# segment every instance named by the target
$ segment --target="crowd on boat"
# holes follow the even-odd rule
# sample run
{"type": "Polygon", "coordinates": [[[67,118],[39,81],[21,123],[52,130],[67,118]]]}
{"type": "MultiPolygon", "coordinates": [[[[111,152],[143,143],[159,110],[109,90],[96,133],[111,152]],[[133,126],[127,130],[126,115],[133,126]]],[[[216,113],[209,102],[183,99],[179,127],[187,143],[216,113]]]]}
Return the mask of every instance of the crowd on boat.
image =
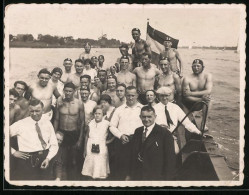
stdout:
{"type": "MultiPolygon", "coordinates": [[[[172,48],[172,41],[169,36],[164,42],[165,49],[159,56],[158,64],[153,64],[150,44],[141,38],[141,31],[135,27],[132,31],[132,36],[135,42],[132,47],[132,53],[129,55],[129,45],[121,44],[119,48],[121,55],[113,66],[105,66],[105,55],[95,56],[91,49],[91,43],[84,44],[84,50],[75,61],[69,58],[64,59],[62,67],[55,67],[50,71],[44,68],[37,72],[37,79],[28,83],[19,80],[15,81],[13,88],[9,90],[10,174],[10,179],[15,180],[141,180],[174,180],[174,175],[177,168],[177,155],[179,151],[179,141],[177,133],[177,126],[196,103],[202,101],[209,105],[213,83],[211,74],[204,71],[204,62],[200,59],[194,59],[191,66],[192,74],[183,76],[183,64],[182,59],[177,49],[172,48]]],[[[202,133],[193,122],[192,117],[187,117],[182,123],[186,130],[185,135],[189,137],[194,136],[200,136],[202,133]]],[[[194,111],[205,111],[204,106],[200,105],[195,107],[194,111]]]]}

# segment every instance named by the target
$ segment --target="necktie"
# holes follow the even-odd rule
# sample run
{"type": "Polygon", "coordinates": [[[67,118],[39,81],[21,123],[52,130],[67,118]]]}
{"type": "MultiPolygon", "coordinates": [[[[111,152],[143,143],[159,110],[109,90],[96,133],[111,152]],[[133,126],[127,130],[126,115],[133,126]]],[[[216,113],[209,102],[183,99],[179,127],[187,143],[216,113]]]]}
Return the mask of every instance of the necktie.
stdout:
{"type": "Polygon", "coordinates": [[[166,119],[169,127],[172,123],[173,126],[173,121],[171,120],[170,115],[167,109],[167,106],[165,106],[165,109],[166,119]]]}
{"type": "Polygon", "coordinates": [[[147,127],[146,127],[142,135],[142,143],[145,141],[147,132],[148,131],[147,127]]]}
{"type": "Polygon", "coordinates": [[[47,144],[46,143],[43,139],[41,132],[41,130],[37,122],[36,121],[35,127],[36,125],[36,130],[38,134],[38,137],[44,150],[45,150],[47,144]]]}

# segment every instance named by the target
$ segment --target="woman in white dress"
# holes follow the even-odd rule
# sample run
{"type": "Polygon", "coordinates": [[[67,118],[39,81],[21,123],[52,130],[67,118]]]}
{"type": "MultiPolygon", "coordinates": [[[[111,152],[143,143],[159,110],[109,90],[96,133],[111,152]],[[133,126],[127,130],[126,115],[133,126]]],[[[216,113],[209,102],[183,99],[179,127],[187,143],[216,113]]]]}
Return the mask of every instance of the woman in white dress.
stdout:
{"type": "Polygon", "coordinates": [[[86,136],[84,154],[85,160],[82,171],[82,175],[92,177],[90,178],[97,179],[103,179],[107,178],[110,172],[109,163],[107,144],[106,137],[107,139],[109,125],[109,121],[102,119],[105,114],[102,108],[102,106],[96,106],[93,111],[94,115],[94,119],[89,123],[89,129],[86,136]]]}

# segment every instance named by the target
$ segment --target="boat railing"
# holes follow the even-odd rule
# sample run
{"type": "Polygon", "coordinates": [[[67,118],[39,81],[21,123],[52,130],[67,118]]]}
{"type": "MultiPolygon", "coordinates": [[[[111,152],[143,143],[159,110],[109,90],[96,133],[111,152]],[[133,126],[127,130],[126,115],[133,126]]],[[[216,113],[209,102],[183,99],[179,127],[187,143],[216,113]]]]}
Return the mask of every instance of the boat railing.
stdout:
{"type": "Polygon", "coordinates": [[[207,116],[208,110],[208,105],[207,103],[203,101],[198,101],[200,102],[197,102],[193,105],[189,111],[185,116],[178,124],[174,130],[173,129],[172,134],[177,130],[180,125],[182,125],[183,121],[193,112],[196,107],[202,104],[203,106],[202,110],[205,106],[206,107],[205,112],[204,112],[202,120],[200,129],[201,133],[201,140],[202,138],[204,133],[207,116]]]}

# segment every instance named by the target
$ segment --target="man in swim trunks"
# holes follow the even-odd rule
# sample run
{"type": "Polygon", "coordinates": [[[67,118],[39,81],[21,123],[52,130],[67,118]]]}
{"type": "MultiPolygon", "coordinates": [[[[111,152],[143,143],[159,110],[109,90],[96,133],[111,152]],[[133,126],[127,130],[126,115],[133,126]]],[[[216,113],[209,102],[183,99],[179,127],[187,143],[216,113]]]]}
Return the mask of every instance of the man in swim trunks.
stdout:
{"type": "Polygon", "coordinates": [[[97,74],[97,75],[101,82],[100,89],[100,93],[101,93],[106,90],[107,90],[107,74],[106,70],[99,70],[97,74]]]}
{"type": "Polygon", "coordinates": [[[130,72],[128,68],[129,66],[129,60],[128,56],[122,56],[120,59],[120,67],[121,71],[117,74],[117,79],[118,83],[124,83],[127,87],[130,86],[135,86],[136,88],[136,76],[132,73],[130,72]]]}
{"type": "Polygon", "coordinates": [[[79,89],[80,87],[80,78],[83,74],[84,64],[82,60],[81,59],[77,59],[76,61],[75,59],[75,68],[76,72],[74,74],[70,75],[68,79],[67,78],[67,82],[71,82],[75,85],[76,89],[79,89]]]}
{"type": "Polygon", "coordinates": [[[28,112],[29,103],[27,99],[23,96],[25,92],[26,92],[28,88],[27,84],[23,81],[16,81],[14,84],[14,89],[18,92],[19,96],[16,102],[15,103],[15,104],[20,106],[21,110],[20,109],[20,113],[17,117],[17,121],[18,120],[25,118],[29,116],[29,110],[28,112]]]}
{"type": "Polygon", "coordinates": [[[172,44],[172,39],[169,37],[168,36],[164,42],[165,50],[161,53],[160,54],[159,59],[162,59],[164,57],[168,58],[170,63],[171,69],[172,71],[176,73],[181,77],[182,77],[183,71],[183,65],[182,60],[179,53],[176,48],[171,48],[172,44]],[[177,61],[179,62],[179,66],[178,68],[177,61]]]}
{"type": "Polygon", "coordinates": [[[155,79],[156,76],[160,74],[160,70],[156,68],[150,64],[151,60],[151,55],[146,53],[143,53],[142,56],[142,67],[138,67],[134,69],[133,73],[136,75],[137,79],[137,87],[139,95],[138,100],[139,100],[141,104],[145,105],[147,104],[146,97],[145,93],[147,90],[154,89],[155,79]]]}
{"type": "Polygon", "coordinates": [[[147,53],[147,54],[151,55],[151,49],[149,44],[144,40],[139,37],[141,36],[140,29],[136,28],[133,28],[132,31],[132,36],[135,42],[135,43],[132,47],[133,64],[133,68],[135,68],[141,66],[142,55],[143,53],[147,53]]]}
{"type": "Polygon", "coordinates": [[[80,171],[82,167],[82,158],[83,151],[82,147],[83,139],[83,133],[85,126],[85,121],[84,106],[81,101],[81,100],[74,98],[75,86],[73,83],[66,83],[64,86],[64,98],[60,97],[57,101],[57,107],[56,117],[54,123],[54,127],[55,131],[61,131],[64,135],[64,139],[61,145],[66,148],[66,159],[67,159],[65,163],[67,172],[67,179],[72,180],[78,179],[80,176],[80,171]]]}
{"type": "MultiPolygon", "coordinates": [[[[207,103],[209,105],[211,98],[211,94],[213,85],[212,74],[210,73],[205,73],[203,72],[205,65],[204,67],[203,61],[199,59],[195,59],[192,64],[192,69],[193,73],[191,75],[187,76],[183,79],[182,87],[183,99],[182,98],[183,108],[184,112],[187,114],[192,107],[196,102],[203,101],[207,103]]],[[[203,105],[198,105],[200,106],[195,107],[194,111],[198,111],[202,109],[203,113],[203,115],[206,111],[206,107],[203,107],[203,105]]]]}
{"type": "Polygon", "coordinates": [[[157,78],[156,76],[155,88],[156,90],[161,87],[168,87],[172,89],[172,91],[171,95],[168,99],[169,102],[177,103],[180,104],[181,92],[181,82],[179,77],[176,73],[172,72],[170,66],[169,59],[165,57],[161,57],[163,58],[159,60],[160,70],[161,68],[162,72],[157,78]]]}
{"type": "Polygon", "coordinates": [[[66,58],[63,63],[63,65],[65,69],[65,70],[61,76],[60,81],[64,83],[65,84],[68,78],[72,73],[72,64],[73,66],[72,61],[70,58],[66,58]]]}
{"type": "Polygon", "coordinates": [[[38,74],[38,81],[32,84],[31,85],[29,88],[29,92],[27,92],[31,95],[31,99],[36,99],[40,100],[44,104],[43,113],[47,115],[47,117],[51,120],[53,115],[52,108],[51,110],[52,100],[52,96],[54,95],[56,99],[60,96],[60,94],[57,89],[56,86],[52,85],[49,81],[51,77],[51,73],[46,69],[41,69],[38,74]]]}

